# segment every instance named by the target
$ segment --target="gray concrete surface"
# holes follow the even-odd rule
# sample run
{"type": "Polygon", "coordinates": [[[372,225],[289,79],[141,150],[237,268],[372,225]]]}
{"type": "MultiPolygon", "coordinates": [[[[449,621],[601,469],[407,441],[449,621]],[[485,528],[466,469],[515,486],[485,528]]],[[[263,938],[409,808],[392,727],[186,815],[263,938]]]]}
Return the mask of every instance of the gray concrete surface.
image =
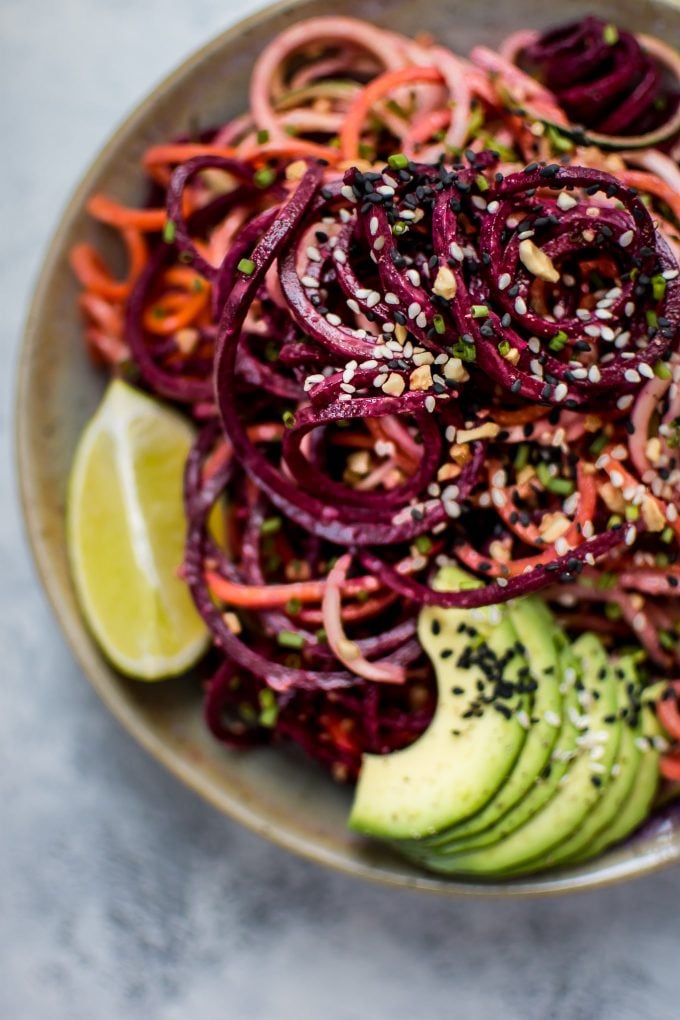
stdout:
{"type": "Polygon", "coordinates": [[[463,1020],[669,1020],[677,1016],[680,873],[676,869],[620,888],[544,902],[454,902],[365,886],[295,859],[238,829],[182,788],[130,741],[94,696],[67,651],[39,589],[21,531],[11,455],[13,364],[27,298],[46,240],[68,191],[117,120],[180,58],[249,8],[246,0],[225,5],[205,0],[60,0],[1,0],[0,5],[0,291],[2,363],[0,374],[0,882],[0,1019],[5,1020],[322,1020],[404,1020],[429,1014],[463,1020]]]}

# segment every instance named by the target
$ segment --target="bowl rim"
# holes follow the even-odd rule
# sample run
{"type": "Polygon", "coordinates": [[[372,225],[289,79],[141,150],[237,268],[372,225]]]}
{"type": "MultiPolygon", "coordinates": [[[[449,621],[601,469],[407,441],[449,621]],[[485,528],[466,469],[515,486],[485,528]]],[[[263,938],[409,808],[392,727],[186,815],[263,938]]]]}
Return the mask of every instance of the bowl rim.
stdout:
{"type": "MultiPolygon", "coordinates": [[[[94,181],[127,136],[164,94],[200,68],[205,61],[251,29],[265,25],[272,17],[296,11],[306,0],[279,0],[235,22],[189,54],[147,92],[117,124],[75,184],[49,237],[28,301],[15,368],[14,433],[14,455],[24,530],[40,581],[66,643],[85,676],[110,713],[136,742],[169,772],[218,811],[273,844],[315,864],[327,866],[340,873],[387,886],[417,890],[441,896],[494,899],[554,896],[604,887],[654,873],[680,861],[680,845],[659,845],[651,855],[634,855],[608,864],[600,870],[539,875],[509,882],[451,880],[418,872],[398,872],[333,850],[321,843],[305,839],[279,823],[273,823],[175,752],[146,723],[116,688],[102,664],[92,653],[81,617],[60,605],[60,585],[51,568],[50,543],[41,532],[34,495],[37,485],[30,448],[27,411],[31,374],[31,353],[34,347],[39,316],[55,267],[63,256],[64,242],[71,224],[81,212],[94,181]]],[[[651,0],[654,7],[678,12],[675,0],[651,0]]]]}

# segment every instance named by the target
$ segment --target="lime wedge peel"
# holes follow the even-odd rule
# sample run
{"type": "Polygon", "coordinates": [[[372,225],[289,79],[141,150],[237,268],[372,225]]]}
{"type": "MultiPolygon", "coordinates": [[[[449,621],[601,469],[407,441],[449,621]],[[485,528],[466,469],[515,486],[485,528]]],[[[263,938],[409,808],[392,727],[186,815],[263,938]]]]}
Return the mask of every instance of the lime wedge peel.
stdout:
{"type": "Polygon", "coordinates": [[[194,437],[194,430],[182,416],[117,379],[110,384],[100,406],[81,436],[71,471],[67,511],[67,540],[73,578],[85,619],[105,654],[119,671],[138,679],[155,680],[185,672],[204,653],[209,643],[209,634],[177,572],[182,560],[186,528],[182,494],[183,467],[194,437]]]}

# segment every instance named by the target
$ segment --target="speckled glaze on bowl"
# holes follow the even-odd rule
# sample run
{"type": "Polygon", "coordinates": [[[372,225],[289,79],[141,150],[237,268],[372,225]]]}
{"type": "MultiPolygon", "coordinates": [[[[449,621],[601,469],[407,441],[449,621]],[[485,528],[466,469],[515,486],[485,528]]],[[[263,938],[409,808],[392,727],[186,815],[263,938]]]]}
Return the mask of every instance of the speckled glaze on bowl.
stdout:
{"type": "MultiPolygon", "coordinates": [[[[130,203],[141,200],[144,186],[138,160],[145,147],[197,126],[210,126],[240,112],[245,107],[249,72],[256,55],[275,34],[297,19],[330,12],[323,0],[282,2],[236,25],[190,58],[145,99],[112,137],[78,187],[52,240],[28,315],[19,372],[17,402],[17,450],[24,514],[35,558],[44,585],[73,653],[106,705],[136,739],[182,781],[219,809],[260,835],[310,859],[366,879],[448,895],[508,896],[550,894],[593,887],[637,876],[680,860],[680,832],[637,842],[580,867],[506,883],[440,879],[417,871],[383,847],[350,834],[345,825],[351,794],[294,752],[266,749],[246,753],[230,752],[216,743],[203,726],[197,680],[190,677],[153,685],[132,682],[117,674],[103,658],[83,622],[74,596],[65,551],[64,506],[68,471],[80,431],[99,400],[106,380],[91,367],[82,345],[76,285],[68,266],[66,253],[76,240],[94,240],[106,250],[112,239],[85,216],[85,201],[91,192],[102,189],[130,203]]],[[[523,26],[540,27],[556,20],[552,9],[538,0],[477,0],[473,4],[449,0],[335,0],[332,13],[360,16],[411,35],[423,29],[461,53],[477,42],[495,44],[510,31],[523,26]]],[[[582,3],[564,0],[559,9],[560,20],[591,12],[629,27],[680,42],[680,9],[665,2],[638,0],[582,3]]]]}

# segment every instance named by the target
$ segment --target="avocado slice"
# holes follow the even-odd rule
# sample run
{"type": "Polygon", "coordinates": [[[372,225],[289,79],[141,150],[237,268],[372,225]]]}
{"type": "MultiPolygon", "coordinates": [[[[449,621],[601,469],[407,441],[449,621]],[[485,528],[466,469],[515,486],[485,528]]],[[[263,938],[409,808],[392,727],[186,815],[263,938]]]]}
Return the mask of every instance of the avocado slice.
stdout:
{"type": "Polygon", "coordinates": [[[626,799],[615,818],[595,835],[589,844],[569,858],[569,864],[580,863],[598,855],[609,847],[622,841],[633,832],[649,815],[659,784],[659,759],[660,753],[653,743],[654,738],[662,736],[663,732],[658,722],[652,701],[643,704],[642,715],[642,736],[647,739],[647,745],[641,752],[633,784],[626,799]]]}
{"type": "MultiPolygon", "coordinates": [[[[486,691],[509,680],[513,683],[523,662],[516,650],[517,635],[503,607],[493,606],[480,610],[442,610],[435,607],[425,608],[420,615],[418,631],[421,644],[434,663],[438,687],[438,703],[432,722],[423,735],[410,746],[387,755],[364,755],[348,826],[356,831],[393,840],[421,837],[438,831],[477,812],[495,793],[513,765],[526,739],[526,731],[515,718],[520,699],[514,691],[499,704],[481,704],[486,691]]],[[[446,566],[434,581],[439,590],[457,590],[462,583],[476,583],[460,570],[446,566]]]]}
{"type": "Polygon", "coordinates": [[[433,849],[425,862],[431,870],[456,874],[507,874],[528,862],[535,861],[575,831],[602,796],[618,751],[621,732],[621,723],[606,723],[605,719],[617,715],[617,684],[602,643],[594,634],[583,634],[572,646],[574,656],[580,661],[585,691],[590,693],[592,703],[587,716],[587,725],[578,739],[579,749],[547,804],[507,836],[490,845],[455,854],[439,854],[433,849]],[[591,734],[598,734],[602,751],[598,764],[605,772],[593,773],[591,753],[591,734]]]}
{"type": "Polygon", "coordinates": [[[541,868],[553,867],[566,863],[589,846],[600,832],[607,829],[616,818],[631,792],[638,772],[642,755],[640,740],[642,736],[642,716],[640,710],[636,710],[642,690],[633,658],[627,655],[614,665],[616,679],[620,717],[622,708],[627,708],[626,718],[622,723],[619,749],[616,761],[612,767],[609,781],[601,798],[579,827],[571,836],[540,860],[541,868]]]}
{"type": "MultiPolygon", "coordinates": [[[[557,748],[558,739],[563,739],[565,754],[569,732],[575,738],[575,732],[569,721],[561,723],[564,735],[555,723],[562,717],[563,694],[560,689],[563,679],[559,651],[566,645],[566,639],[547,606],[539,598],[529,597],[508,602],[507,612],[526,655],[529,677],[536,686],[529,714],[535,721],[531,724],[519,757],[505,782],[485,807],[470,819],[421,842],[418,853],[425,847],[439,847],[445,852],[453,845],[460,848],[493,842],[520,824],[544,803],[535,793],[536,785],[546,768],[550,768],[550,777],[556,783],[560,775],[559,766],[551,765],[551,755],[557,748]],[[515,814],[516,824],[505,825],[499,833],[496,823],[504,816],[510,821],[509,814],[513,808],[523,807],[523,814],[515,814]],[[525,802],[529,793],[534,802],[525,802]]],[[[548,791],[548,783],[544,780],[541,790],[548,791]]],[[[562,771],[567,766],[565,756],[562,771]]]]}
{"type": "MultiPolygon", "coordinates": [[[[557,738],[547,763],[538,774],[533,775],[530,787],[519,800],[492,825],[483,831],[461,839],[451,840],[438,846],[435,850],[444,856],[453,856],[497,843],[520,827],[550,801],[578,751],[577,739],[580,734],[574,721],[580,715],[579,692],[575,685],[580,678],[578,664],[570,648],[565,648],[560,655],[560,665],[556,675],[564,692],[563,713],[560,727],[550,726],[557,738]]],[[[512,781],[512,775],[506,784],[512,781]]]]}

